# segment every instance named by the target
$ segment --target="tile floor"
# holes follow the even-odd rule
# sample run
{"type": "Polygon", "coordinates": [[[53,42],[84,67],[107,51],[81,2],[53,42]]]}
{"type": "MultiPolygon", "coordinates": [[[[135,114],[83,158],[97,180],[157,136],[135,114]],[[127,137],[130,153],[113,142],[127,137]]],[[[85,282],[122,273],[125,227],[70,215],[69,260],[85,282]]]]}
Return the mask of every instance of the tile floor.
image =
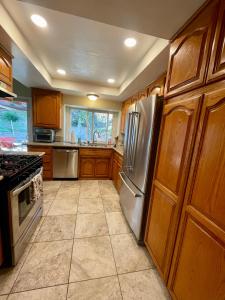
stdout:
{"type": "Polygon", "coordinates": [[[168,294],[153,265],[152,261],[144,248],[137,245],[122,214],[117,193],[111,181],[54,181],[44,182],[44,215],[27,248],[18,265],[14,268],[0,271],[0,300],[69,300],[117,300],[121,299],[128,300],[136,299],[151,300],[161,300],[170,299],[168,294]]]}

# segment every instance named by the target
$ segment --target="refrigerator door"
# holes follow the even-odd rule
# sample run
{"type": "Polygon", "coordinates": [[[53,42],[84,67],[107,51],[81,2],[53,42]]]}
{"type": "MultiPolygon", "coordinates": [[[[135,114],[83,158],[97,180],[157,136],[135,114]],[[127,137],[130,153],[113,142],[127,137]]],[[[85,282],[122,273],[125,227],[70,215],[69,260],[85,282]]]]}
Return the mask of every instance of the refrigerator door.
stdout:
{"type": "Polygon", "coordinates": [[[125,174],[126,173],[121,172],[120,175],[122,182],[120,193],[120,201],[123,212],[132,230],[138,241],[142,240],[141,239],[142,220],[144,203],[144,196],[132,183],[125,174]]]}
{"type": "Polygon", "coordinates": [[[133,184],[143,193],[145,193],[148,173],[149,169],[149,162],[155,158],[151,157],[153,150],[156,145],[154,135],[158,134],[160,121],[159,116],[162,114],[158,113],[162,106],[162,99],[155,95],[142,100],[137,102],[135,107],[135,111],[129,112],[129,116],[127,125],[126,138],[125,159],[124,163],[123,170],[133,184]]]}

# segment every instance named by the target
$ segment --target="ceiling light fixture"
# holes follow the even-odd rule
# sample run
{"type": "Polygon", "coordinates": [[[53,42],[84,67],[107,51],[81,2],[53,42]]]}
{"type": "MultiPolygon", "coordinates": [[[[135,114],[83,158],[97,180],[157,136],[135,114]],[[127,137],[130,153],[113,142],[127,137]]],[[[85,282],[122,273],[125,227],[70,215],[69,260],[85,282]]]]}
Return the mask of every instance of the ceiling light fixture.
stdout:
{"type": "Polygon", "coordinates": [[[128,38],[124,40],[124,42],[125,46],[131,48],[135,46],[136,46],[137,42],[138,41],[134,38],[128,38]]]}
{"type": "Polygon", "coordinates": [[[62,69],[57,69],[57,72],[61,75],[66,75],[66,71],[62,69]]]}
{"type": "Polygon", "coordinates": [[[95,101],[100,97],[96,94],[87,94],[88,99],[92,101],[95,101]]]}
{"type": "Polygon", "coordinates": [[[115,82],[115,79],[111,78],[110,77],[107,81],[107,82],[112,84],[113,83],[115,82]]]}
{"type": "Polygon", "coordinates": [[[34,13],[31,17],[32,22],[39,27],[43,28],[47,27],[47,22],[42,16],[35,14],[34,13]]]}

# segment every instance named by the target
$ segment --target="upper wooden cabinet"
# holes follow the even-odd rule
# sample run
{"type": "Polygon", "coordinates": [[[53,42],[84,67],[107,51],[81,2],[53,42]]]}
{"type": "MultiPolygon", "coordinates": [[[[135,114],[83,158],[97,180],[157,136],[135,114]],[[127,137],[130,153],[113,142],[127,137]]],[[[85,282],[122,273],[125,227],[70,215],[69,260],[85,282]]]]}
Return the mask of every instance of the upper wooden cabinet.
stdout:
{"type": "Polygon", "coordinates": [[[209,82],[216,79],[220,79],[225,77],[225,1],[222,0],[220,5],[219,12],[218,20],[216,30],[213,44],[213,48],[212,55],[210,59],[209,69],[207,78],[208,82],[209,82]]]}
{"type": "Polygon", "coordinates": [[[0,85],[4,87],[3,88],[7,89],[10,91],[12,91],[12,57],[8,54],[2,49],[0,47],[0,85]]]}
{"type": "Polygon", "coordinates": [[[171,96],[200,86],[204,84],[205,77],[208,59],[211,51],[211,43],[214,31],[217,15],[218,1],[211,1],[205,9],[199,14],[195,18],[171,43],[169,65],[167,75],[165,96],[171,96]]]}
{"type": "Polygon", "coordinates": [[[225,299],[225,89],[206,93],[201,112],[200,120],[190,173],[187,188],[179,233],[176,246],[169,282],[169,287],[174,299],[190,300],[188,299],[198,300],[202,299],[207,300],[221,300],[225,299]]]}
{"type": "Polygon", "coordinates": [[[34,88],[32,91],[33,107],[33,125],[36,127],[59,129],[60,128],[61,102],[62,96],[60,92],[48,90],[38,89],[34,88]]]}
{"type": "Polygon", "coordinates": [[[120,132],[124,133],[125,129],[126,121],[126,117],[129,106],[132,104],[132,99],[127,99],[129,100],[124,101],[122,105],[121,116],[120,132]]]}
{"type": "Polygon", "coordinates": [[[166,74],[165,73],[163,74],[155,81],[148,86],[148,96],[152,95],[156,95],[157,93],[157,95],[162,96],[164,95],[164,91],[166,78],[166,74]]]}
{"type": "Polygon", "coordinates": [[[179,98],[173,103],[165,105],[163,114],[160,138],[158,149],[158,155],[156,164],[150,203],[151,202],[146,229],[145,240],[146,245],[163,278],[167,280],[173,252],[177,229],[182,207],[185,184],[188,172],[188,166],[190,162],[192,148],[198,119],[201,96],[189,96],[183,97],[182,102],[179,98]]]}

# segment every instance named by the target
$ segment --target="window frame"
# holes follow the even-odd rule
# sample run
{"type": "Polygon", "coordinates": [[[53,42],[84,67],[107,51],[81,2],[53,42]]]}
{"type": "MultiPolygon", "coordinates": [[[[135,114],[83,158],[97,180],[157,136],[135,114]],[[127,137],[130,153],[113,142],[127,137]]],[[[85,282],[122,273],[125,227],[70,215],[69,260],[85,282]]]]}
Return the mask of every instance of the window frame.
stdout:
{"type": "MultiPolygon", "coordinates": [[[[82,110],[88,112],[86,113],[91,112],[92,114],[92,122],[91,141],[88,142],[92,143],[93,142],[94,124],[94,117],[93,117],[95,112],[100,113],[106,113],[107,115],[107,120],[106,141],[102,142],[96,142],[99,144],[107,144],[108,142],[108,130],[109,118],[109,114],[113,114],[113,118],[115,118],[114,114],[119,114],[119,111],[115,110],[98,109],[86,107],[77,106],[75,105],[65,104],[64,107],[64,140],[68,135],[68,131],[70,127],[71,129],[70,123],[71,125],[71,110],[74,109],[82,110]]],[[[113,132],[113,123],[112,125],[112,134],[113,132]]],[[[88,116],[86,119],[87,122],[88,118],[88,116]]],[[[88,129],[88,125],[87,123],[87,127],[88,129]]],[[[113,137],[112,135],[112,139],[113,141],[113,137]]],[[[88,141],[87,139],[86,142],[88,141]]]]}

